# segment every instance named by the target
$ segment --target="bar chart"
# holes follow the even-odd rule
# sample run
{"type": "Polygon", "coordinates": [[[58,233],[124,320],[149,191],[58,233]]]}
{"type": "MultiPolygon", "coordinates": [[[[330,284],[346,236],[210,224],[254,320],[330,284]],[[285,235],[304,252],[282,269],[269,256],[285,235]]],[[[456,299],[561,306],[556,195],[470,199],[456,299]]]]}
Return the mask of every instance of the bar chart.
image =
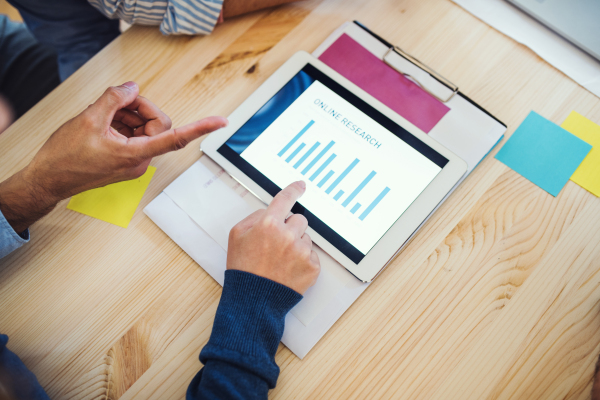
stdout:
{"type": "MultiPolygon", "coordinates": [[[[301,175],[308,176],[310,182],[317,181],[316,187],[323,190],[326,195],[331,195],[334,202],[340,201],[341,207],[346,208],[353,202],[357,195],[362,192],[376,175],[376,171],[372,170],[349,194],[340,189],[336,189],[360,162],[360,158],[355,158],[340,172],[328,168],[338,155],[334,151],[335,140],[331,140],[320,150],[322,143],[315,141],[312,145],[308,145],[300,139],[315,125],[315,120],[311,120],[276,154],[294,169],[301,171],[301,175]]],[[[365,220],[368,216],[390,191],[390,187],[385,186],[373,199],[365,209],[361,211],[362,205],[356,201],[349,210],[350,214],[355,215],[360,211],[357,218],[361,221],[365,220]]]]}
{"type": "Polygon", "coordinates": [[[261,133],[251,143],[239,156],[280,189],[302,179],[306,184],[306,189],[297,203],[318,220],[310,226],[323,236],[338,235],[361,254],[367,254],[401,216],[439,172],[440,168],[426,157],[369,116],[316,80],[311,86],[307,89],[261,133]],[[378,145],[373,144],[374,137],[378,145]]]}

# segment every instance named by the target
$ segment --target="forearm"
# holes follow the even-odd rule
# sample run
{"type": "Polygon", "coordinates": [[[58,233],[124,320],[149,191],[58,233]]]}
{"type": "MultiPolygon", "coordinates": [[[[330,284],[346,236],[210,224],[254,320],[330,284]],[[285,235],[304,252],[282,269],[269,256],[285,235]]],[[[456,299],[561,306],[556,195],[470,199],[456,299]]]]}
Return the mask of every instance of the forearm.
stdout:
{"type": "Polygon", "coordinates": [[[0,398],[5,399],[23,399],[50,400],[34,374],[29,370],[16,354],[12,352],[6,347],[8,340],[8,336],[0,334],[0,398]]]}
{"type": "Polygon", "coordinates": [[[16,232],[20,233],[24,231],[35,222],[50,212],[55,206],[59,200],[52,195],[42,190],[32,177],[27,169],[23,169],[0,184],[0,210],[7,221],[16,232]]]}
{"type": "Polygon", "coordinates": [[[301,295],[282,285],[259,276],[240,271],[228,270],[225,277],[225,283],[210,340],[200,354],[200,359],[205,365],[191,383],[187,393],[187,399],[221,398],[226,399],[266,399],[269,390],[275,386],[279,372],[274,357],[283,332],[285,315],[301,299],[301,295]]]}
{"type": "Polygon", "coordinates": [[[299,0],[225,0],[223,4],[223,17],[228,18],[244,14],[258,10],[283,4],[297,1],[299,0]]]}

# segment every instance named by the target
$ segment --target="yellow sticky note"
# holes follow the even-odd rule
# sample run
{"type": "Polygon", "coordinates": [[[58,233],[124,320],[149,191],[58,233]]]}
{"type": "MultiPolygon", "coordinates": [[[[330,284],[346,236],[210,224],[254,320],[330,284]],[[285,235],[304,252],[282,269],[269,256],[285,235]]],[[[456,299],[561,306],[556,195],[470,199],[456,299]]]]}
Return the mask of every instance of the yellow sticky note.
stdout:
{"type": "Polygon", "coordinates": [[[600,125],[596,124],[574,111],[573,111],[563,123],[561,127],[593,146],[592,150],[588,154],[570,179],[582,187],[595,195],[600,197],[600,125]]]}
{"type": "Polygon", "coordinates": [[[154,166],[149,166],[146,172],[139,178],[128,181],[120,182],[84,192],[77,195],[73,196],[67,206],[68,209],[114,224],[124,228],[127,228],[156,170],[154,166]]]}

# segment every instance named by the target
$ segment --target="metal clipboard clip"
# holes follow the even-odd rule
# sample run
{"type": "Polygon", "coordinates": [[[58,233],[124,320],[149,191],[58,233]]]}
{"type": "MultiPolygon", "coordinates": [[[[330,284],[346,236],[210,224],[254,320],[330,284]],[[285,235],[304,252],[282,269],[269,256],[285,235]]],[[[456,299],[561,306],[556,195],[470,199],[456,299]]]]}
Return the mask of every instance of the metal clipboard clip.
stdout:
{"type": "Polygon", "coordinates": [[[383,57],[383,61],[389,66],[397,71],[418,85],[422,89],[442,102],[445,103],[452,99],[459,90],[458,86],[457,86],[429,67],[397,46],[391,46],[383,57]],[[419,68],[427,73],[436,80],[447,87],[453,92],[446,98],[442,98],[431,91],[416,78],[402,71],[388,61],[388,57],[391,53],[395,53],[412,63],[419,68]]]}

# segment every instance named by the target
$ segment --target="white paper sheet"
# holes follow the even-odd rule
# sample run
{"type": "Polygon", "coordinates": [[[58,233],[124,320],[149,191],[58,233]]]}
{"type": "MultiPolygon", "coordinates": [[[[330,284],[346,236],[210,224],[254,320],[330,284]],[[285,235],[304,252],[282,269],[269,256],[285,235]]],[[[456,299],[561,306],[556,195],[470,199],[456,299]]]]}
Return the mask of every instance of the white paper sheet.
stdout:
{"type": "Polygon", "coordinates": [[[600,62],[595,59],[522,11],[503,0],[452,0],[457,4],[484,22],[518,42],[530,48],[542,58],[594,94],[600,97],[600,62]]]}
{"type": "MultiPolygon", "coordinates": [[[[232,227],[254,211],[241,197],[231,195],[232,191],[227,185],[200,162],[196,162],[163,191],[216,241],[223,249],[227,251],[228,236],[232,227]],[[223,204],[223,198],[228,198],[227,203],[223,204]]],[[[222,169],[219,175],[226,173],[222,169]]]]}
{"type": "MultiPolygon", "coordinates": [[[[213,161],[207,157],[203,157],[164,190],[165,194],[217,243],[226,252],[229,232],[234,225],[255,211],[267,207],[255,197],[251,195],[213,161]]],[[[322,271],[315,285],[306,292],[302,301],[296,306],[291,311],[303,325],[308,325],[345,286],[349,280],[353,279],[352,275],[319,248],[315,249],[321,259],[322,271]]],[[[225,268],[224,263],[219,274],[223,275],[225,268]]]]}
{"type": "Polygon", "coordinates": [[[145,207],[144,213],[149,216],[156,225],[160,228],[213,278],[222,286],[224,283],[224,274],[226,262],[226,252],[199,226],[163,192],[145,207]]]}

